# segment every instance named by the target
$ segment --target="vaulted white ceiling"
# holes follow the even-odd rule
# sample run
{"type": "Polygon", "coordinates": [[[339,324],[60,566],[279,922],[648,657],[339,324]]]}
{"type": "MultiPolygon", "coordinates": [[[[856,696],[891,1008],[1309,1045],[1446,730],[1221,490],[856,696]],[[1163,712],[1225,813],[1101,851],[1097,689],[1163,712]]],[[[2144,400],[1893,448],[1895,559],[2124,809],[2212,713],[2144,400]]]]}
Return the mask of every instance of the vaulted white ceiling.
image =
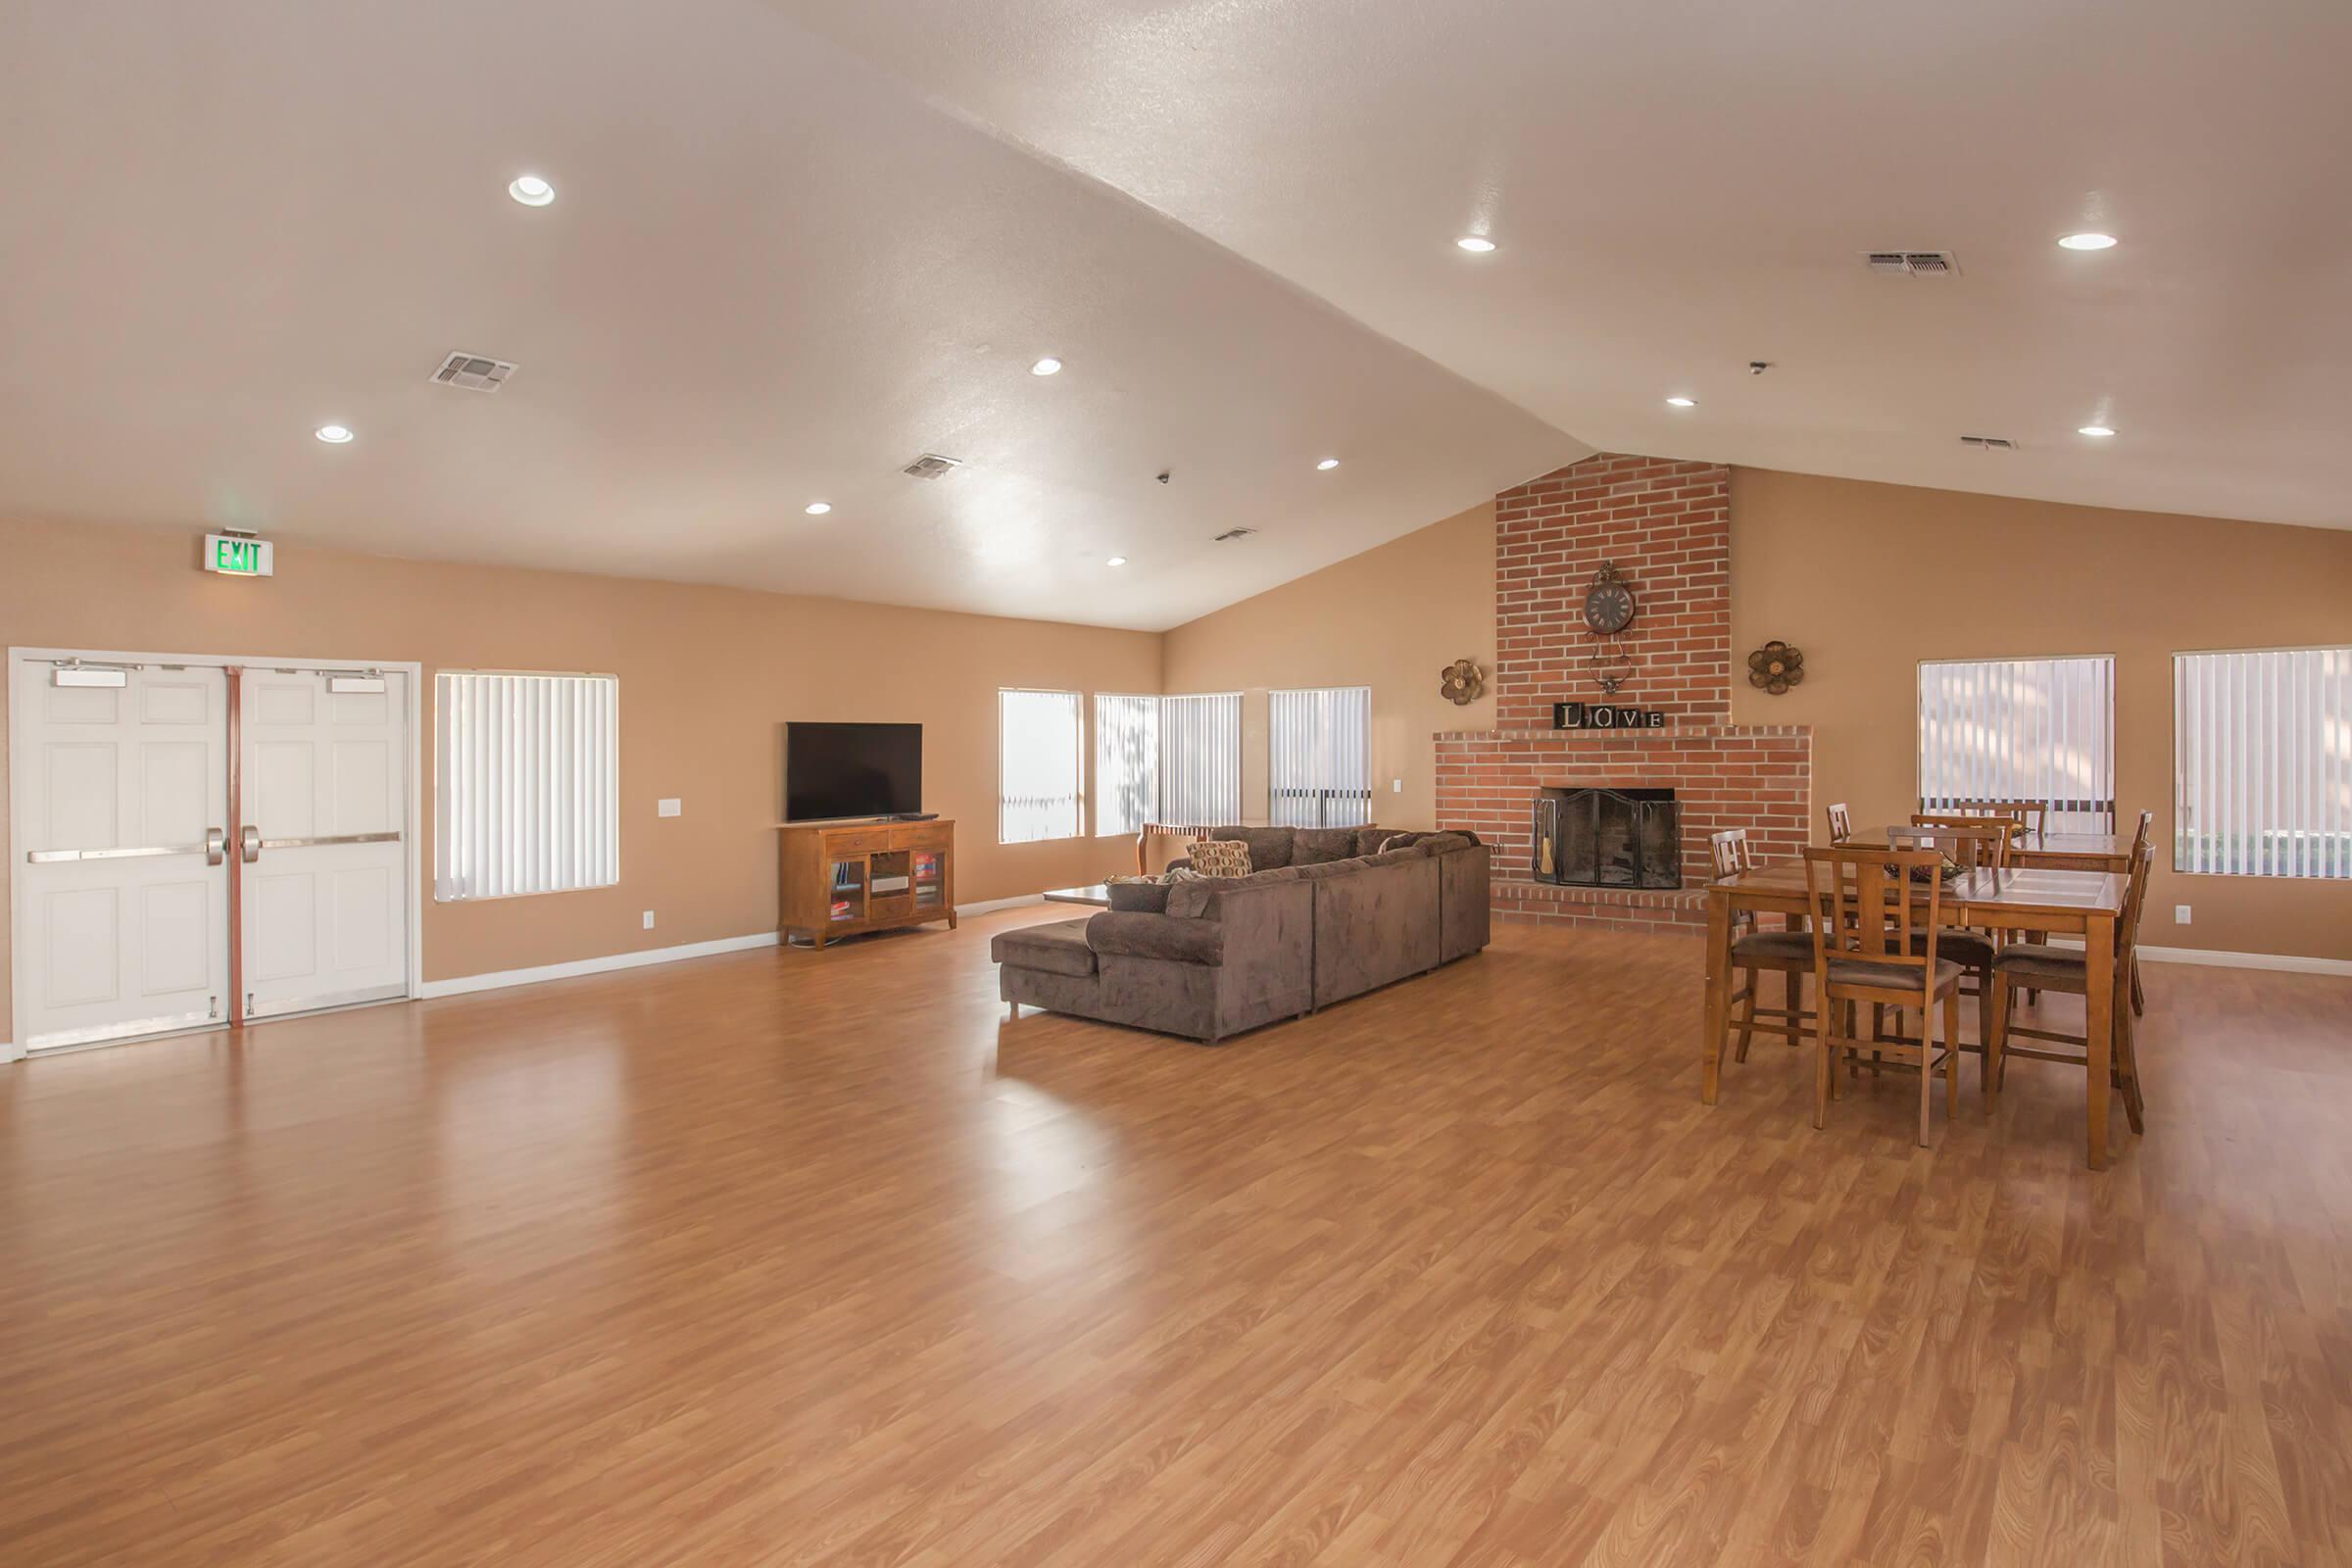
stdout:
{"type": "Polygon", "coordinates": [[[1544,422],[1102,184],[1017,150],[754,0],[408,0],[383,7],[84,0],[5,10],[0,52],[0,514],[214,525],[416,557],[540,564],[1145,628],[1172,625],[1422,525],[1588,450],[1544,422]],[[457,349],[520,366],[495,395],[436,387],[428,377],[457,349]],[[506,185],[526,170],[557,184],[553,206],[517,206],[506,185]],[[922,483],[899,470],[924,451],[964,461],[950,477],[922,483]],[[329,420],[357,432],[343,448],[313,439],[329,420]]]}
{"type": "Polygon", "coordinates": [[[2352,3],[2328,0],[1984,0],[1934,5],[1868,0],[1285,0],[771,1],[779,10],[903,74],[1003,133],[1117,187],[1597,447],[2067,501],[2338,526],[2352,517],[2352,200],[2343,150],[2352,144],[2352,3]],[[1889,247],[1956,252],[1963,273],[1949,282],[1872,276],[1863,255],[1889,247]],[[2099,255],[2059,250],[2056,237],[2091,228],[2121,241],[2099,255]],[[1490,234],[1499,249],[1471,261],[1448,244],[1465,231],[1490,234]],[[2014,454],[1964,449],[1961,434],[2014,437],[2014,454]],[[2105,443],[2075,434],[2089,423],[2119,430],[2105,443]]]}
{"type": "Polygon", "coordinates": [[[1973,6],[1377,0],[433,0],[380,7],[84,0],[0,11],[0,514],[264,530],[405,555],[535,564],[1143,627],[1164,627],[1393,537],[1596,446],[2057,499],[2333,525],[2352,523],[2352,274],[2338,148],[2352,143],[2352,9],[2332,0],[1982,0],[1973,6]],[[489,397],[427,384],[443,354],[463,348],[522,367],[489,397]],[[1871,276],[1864,251],[1952,249],[1963,273],[1938,282],[1871,276]],[[504,186],[526,170],[557,182],[553,207],[520,208],[504,186]],[[966,460],[929,485],[896,471],[924,450],[966,460]],[[2092,226],[2123,242],[2095,256],[2059,251],[2055,236],[2092,226]],[[1961,433],[2014,437],[2015,454],[1964,450],[1961,433]],[[339,449],[310,436],[330,419],[360,433],[339,449]]]}

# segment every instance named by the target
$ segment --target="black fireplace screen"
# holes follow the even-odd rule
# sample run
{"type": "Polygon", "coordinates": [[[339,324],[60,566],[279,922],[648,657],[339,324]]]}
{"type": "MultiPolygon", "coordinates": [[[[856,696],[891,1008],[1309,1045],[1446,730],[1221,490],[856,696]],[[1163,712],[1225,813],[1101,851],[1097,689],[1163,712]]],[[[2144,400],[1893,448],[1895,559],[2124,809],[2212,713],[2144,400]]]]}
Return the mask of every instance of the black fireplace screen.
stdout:
{"type": "Polygon", "coordinates": [[[1565,885],[1675,890],[1683,886],[1679,808],[1672,789],[1544,789],[1534,807],[1534,872],[1538,879],[1565,885]]]}

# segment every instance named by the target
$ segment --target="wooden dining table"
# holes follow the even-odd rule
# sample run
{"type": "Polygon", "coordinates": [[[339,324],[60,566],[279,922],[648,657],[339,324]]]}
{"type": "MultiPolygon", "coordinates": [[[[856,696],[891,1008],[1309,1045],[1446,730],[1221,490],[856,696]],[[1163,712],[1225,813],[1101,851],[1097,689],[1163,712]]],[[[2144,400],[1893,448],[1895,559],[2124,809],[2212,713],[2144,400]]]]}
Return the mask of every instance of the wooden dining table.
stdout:
{"type": "MultiPolygon", "coordinates": [[[[2028,831],[2013,838],[2007,855],[2011,867],[2105,872],[2120,875],[2128,873],[2133,834],[2028,831]]],[[[1870,827],[1851,833],[1849,842],[1888,843],[1888,827],[1870,827]]],[[[1924,831],[1904,826],[1901,831],[1924,831]]],[[[1987,826],[1997,819],[1985,818],[1987,826]]]]}
{"type": "MultiPolygon", "coordinates": [[[[2092,1170],[2104,1169],[2108,1159],[2115,939],[2127,890],[2127,877],[2113,872],[2013,865],[2005,870],[1974,869],[1944,882],[1938,915],[1947,925],[2077,934],[2083,939],[2087,970],[2086,1022],[2087,1056],[2086,1122],[2087,1159],[2092,1170]]],[[[1731,991],[1731,946],[1735,911],[1746,909],[1807,918],[1811,913],[1804,861],[1784,859],[1715,879],[1706,887],[1708,926],[1702,1050],[1702,1102],[1712,1106],[1719,1097],[1725,1018],[1731,991]]],[[[1929,890],[1924,884],[1911,889],[1915,904],[1925,905],[1929,890]]]]}

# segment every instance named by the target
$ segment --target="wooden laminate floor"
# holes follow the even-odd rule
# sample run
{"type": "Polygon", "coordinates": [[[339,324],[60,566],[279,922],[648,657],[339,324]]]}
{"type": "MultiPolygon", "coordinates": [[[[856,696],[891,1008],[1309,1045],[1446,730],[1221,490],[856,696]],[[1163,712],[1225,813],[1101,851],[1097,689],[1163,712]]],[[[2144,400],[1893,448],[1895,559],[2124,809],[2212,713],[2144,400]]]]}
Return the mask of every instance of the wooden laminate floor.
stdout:
{"type": "Polygon", "coordinates": [[[536,988],[318,1018],[0,1068],[0,1563],[66,1565],[1028,1565],[2017,1564],[2352,1564],[2352,980],[2150,965],[2142,1049],[2152,1122],[2102,1176],[2082,1168],[2079,1074],[2020,1061],[1996,1125],[1981,1124],[1971,1060],[1961,1120],[1916,1151],[1910,1082],[1865,1083],[1814,1132],[1803,1054],[1763,1039],[1710,1112],[1697,1102],[1698,943],[1509,928],[1476,960],[1214,1050],[1048,1015],[1004,1022],[985,950],[991,930],[1067,912],[1026,909],[813,954],[766,951],[536,988]]]}

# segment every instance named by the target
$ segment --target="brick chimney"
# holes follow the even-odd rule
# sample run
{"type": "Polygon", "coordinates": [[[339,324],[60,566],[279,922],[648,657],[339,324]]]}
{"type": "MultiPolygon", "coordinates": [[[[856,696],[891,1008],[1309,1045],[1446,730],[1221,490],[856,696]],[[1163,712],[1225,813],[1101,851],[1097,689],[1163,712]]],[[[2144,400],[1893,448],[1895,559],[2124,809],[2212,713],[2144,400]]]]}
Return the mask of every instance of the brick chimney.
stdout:
{"type": "Polygon", "coordinates": [[[1719,466],[1609,454],[1598,454],[1496,496],[1495,729],[1437,735],[1438,825],[1470,828],[1495,846],[1494,909],[1500,917],[1620,927],[1701,926],[1710,833],[1743,826],[1760,858],[1788,858],[1808,842],[1811,735],[1803,726],[1742,726],[1730,723],[1730,682],[1746,663],[1730,646],[1730,471],[1719,466]],[[1531,813],[1541,789],[1590,787],[1673,788],[1682,808],[1683,889],[1676,891],[1567,887],[1535,879],[1531,865],[1531,813]],[[1619,642],[1632,670],[1616,694],[1603,693],[1588,662],[1598,643],[1582,618],[1585,598],[1603,562],[1614,564],[1637,597],[1637,616],[1619,642]],[[1554,729],[1552,705],[1569,700],[1664,712],[1663,727],[1602,731],[1554,729]]]}

